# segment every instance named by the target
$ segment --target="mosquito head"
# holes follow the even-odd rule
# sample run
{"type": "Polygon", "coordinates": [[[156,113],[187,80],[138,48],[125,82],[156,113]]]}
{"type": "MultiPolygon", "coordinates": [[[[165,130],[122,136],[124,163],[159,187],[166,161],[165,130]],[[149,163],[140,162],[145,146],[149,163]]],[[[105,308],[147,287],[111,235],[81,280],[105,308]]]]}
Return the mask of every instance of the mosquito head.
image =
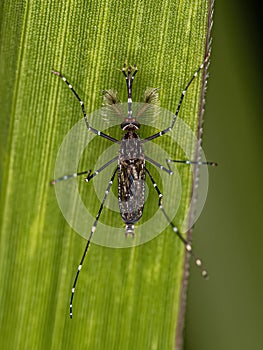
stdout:
{"type": "Polygon", "coordinates": [[[122,130],[129,131],[135,131],[139,129],[140,127],[140,123],[135,119],[130,120],[130,119],[126,118],[128,119],[125,119],[125,121],[121,123],[121,126],[122,130]]]}

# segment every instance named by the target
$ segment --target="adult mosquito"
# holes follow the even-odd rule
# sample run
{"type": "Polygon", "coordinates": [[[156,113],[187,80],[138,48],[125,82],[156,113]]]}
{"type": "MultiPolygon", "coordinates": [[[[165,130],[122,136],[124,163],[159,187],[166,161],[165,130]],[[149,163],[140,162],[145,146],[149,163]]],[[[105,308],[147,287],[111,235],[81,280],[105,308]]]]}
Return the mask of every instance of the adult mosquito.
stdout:
{"type": "Polygon", "coordinates": [[[145,189],[146,177],[148,176],[157,194],[159,203],[159,207],[168,223],[185,247],[186,251],[194,258],[195,264],[199,267],[204,278],[208,276],[207,271],[203,268],[201,259],[194,254],[191,243],[186,240],[168,215],[162,204],[162,194],[152,175],[147,167],[147,163],[151,164],[172,176],[173,173],[169,163],[178,163],[216,166],[216,162],[207,162],[186,160],[166,159],[167,166],[162,165],[145,154],[143,145],[168,133],[173,129],[185,95],[191,84],[195,78],[208,62],[210,54],[208,53],[202,63],[189,80],[181,94],[177,108],[170,125],[166,128],[143,139],[140,138],[139,133],[140,126],[139,117],[145,113],[150,106],[156,102],[158,95],[158,89],[147,89],[145,94],[143,107],[134,116],[133,109],[132,92],[133,82],[138,71],[137,66],[123,66],[122,71],[126,81],[128,98],[127,103],[127,113],[123,116],[123,111],[119,108],[117,94],[114,90],[103,90],[105,103],[112,108],[121,119],[120,125],[123,132],[122,140],[119,140],[103,132],[92,127],[89,122],[85,109],[83,100],[79,96],[77,92],[64,76],[59,72],[52,70],[52,73],[61,78],[72,92],[78,101],[81,107],[87,129],[98,136],[108,140],[108,141],[119,145],[119,154],[107,162],[101,167],[93,172],[91,170],[79,172],[61,177],[50,182],[54,185],[58,182],[82,175],[86,174],[85,182],[89,182],[112,163],[117,161],[117,165],[112,174],[100,206],[90,232],[84,252],[80,261],[71,292],[70,307],[70,316],[72,319],[73,305],[73,300],[77,281],[93,235],[95,231],[106,200],[116,175],[118,179],[118,198],[120,215],[125,225],[125,235],[135,235],[135,224],[142,218],[145,201],[145,189]]]}

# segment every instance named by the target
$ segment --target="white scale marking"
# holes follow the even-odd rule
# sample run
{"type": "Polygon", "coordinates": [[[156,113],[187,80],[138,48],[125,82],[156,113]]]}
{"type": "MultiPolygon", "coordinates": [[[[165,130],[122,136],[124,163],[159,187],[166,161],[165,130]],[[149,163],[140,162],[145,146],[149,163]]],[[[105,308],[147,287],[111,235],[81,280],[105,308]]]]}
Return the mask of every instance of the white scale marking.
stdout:
{"type": "Polygon", "coordinates": [[[192,248],[190,244],[186,244],[186,250],[189,252],[193,251],[192,250],[192,248]]]}
{"type": "Polygon", "coordinates": [[[208,275],[206,270],[203,270],[202,272],[202,276],[206,278],[207,276],[208,275]]]}
{"type": "Polygon", "coordinates": [[[196,264],[197,266],[201,266],[202,264],[201,260],[200,259],[196,259],[196,264]]]}

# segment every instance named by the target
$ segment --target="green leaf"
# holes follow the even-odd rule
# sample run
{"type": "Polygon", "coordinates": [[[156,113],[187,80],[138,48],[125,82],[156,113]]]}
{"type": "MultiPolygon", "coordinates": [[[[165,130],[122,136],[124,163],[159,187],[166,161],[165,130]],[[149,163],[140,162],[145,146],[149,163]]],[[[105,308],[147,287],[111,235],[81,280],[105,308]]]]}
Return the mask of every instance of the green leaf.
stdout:
{"type": "MultiPolygon", "coordinates": [[[[169,227],[156,238],[140,246],[123,249],[114,249],[92,244],[80,275],[74,301],[74,319],[69,319],[69,300],[73,281],[86,241],[72,230],[61,213],[57,203],[54,188],[48,184],[53,177],[56,157],[60,145],[68,131],[82,116],[80,106],[62,81],[50,73],[52,68],[60,71],[67,77],[83,99],[88,113],[100,108],[102,101],[100,91],[106,88],[114,88],[119,92],[121,100],[126,101],[126,87],[120,71],[124,61],[139,66],[133,99],[139,102],[146,87],[160,87],[160,106],[175,112],[182,91],[193,73],[203,61],[208,48],[211,13],[211,3],[203,0],[191,1],[93,1],[21,1],[7,0],[1,2],[0,62],[1,130],[1,224],[0,253],[1,347],[5,349],[46,349],[50,348],[105,349],[171,349],[181,343],[187,266],[184,247],[169,227]]],[[[203,71],[190,86],[179,115],[200,137],[205,80],[203,71]]],[[[188,208],[193,186],[191,172],[183,169],[182,185],[184,189],[176,222],[180,227],[181,220],[188,208]]],[[[174,160],[179,153],[170,142],[169,136],[155,142],[165,147],[174,160]]],[[[158,203],[154,191],[145,207],[145,216],[150,215],[153,205],[158,211],[158,203]]],[[[88,202],[95,216],[100,205],[96,196],[88,196],[88,202]]],[[[102,149],[99,142],[95,152],[90,155],[94,162],[102,149]]],[[[107,209],[102,220],[107,220],[107,209]]],[[[68,205],[74,207],[74,200],[68,205]]]]}

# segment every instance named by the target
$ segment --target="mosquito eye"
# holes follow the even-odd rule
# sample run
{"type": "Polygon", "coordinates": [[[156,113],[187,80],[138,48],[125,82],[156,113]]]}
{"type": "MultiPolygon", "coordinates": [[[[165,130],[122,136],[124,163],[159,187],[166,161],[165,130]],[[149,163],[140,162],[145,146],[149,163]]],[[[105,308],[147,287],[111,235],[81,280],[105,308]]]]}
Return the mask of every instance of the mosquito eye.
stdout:
{"type": "Polygon", "coordinates": [[[126,129],[129,124],[130,126],[130,122],[123,122],[121,125],[121,127],[124,131],[125,127],[126,129]]]}
{"type": "Polygon", "coordinates": [[[136,128],[137,129],[141,128],[140,127],[140,123],[136,121],[132,122],[132,123],[136,128]]]}
{"type": "Polygon", "coordinates": [[[140,127],[140,123],[136,121],[130,122],[125,121],[125,123],[124,121],[121,125],[122,130],[125,130],[127,127],[131,129],[139,129],[140,127]]]}

